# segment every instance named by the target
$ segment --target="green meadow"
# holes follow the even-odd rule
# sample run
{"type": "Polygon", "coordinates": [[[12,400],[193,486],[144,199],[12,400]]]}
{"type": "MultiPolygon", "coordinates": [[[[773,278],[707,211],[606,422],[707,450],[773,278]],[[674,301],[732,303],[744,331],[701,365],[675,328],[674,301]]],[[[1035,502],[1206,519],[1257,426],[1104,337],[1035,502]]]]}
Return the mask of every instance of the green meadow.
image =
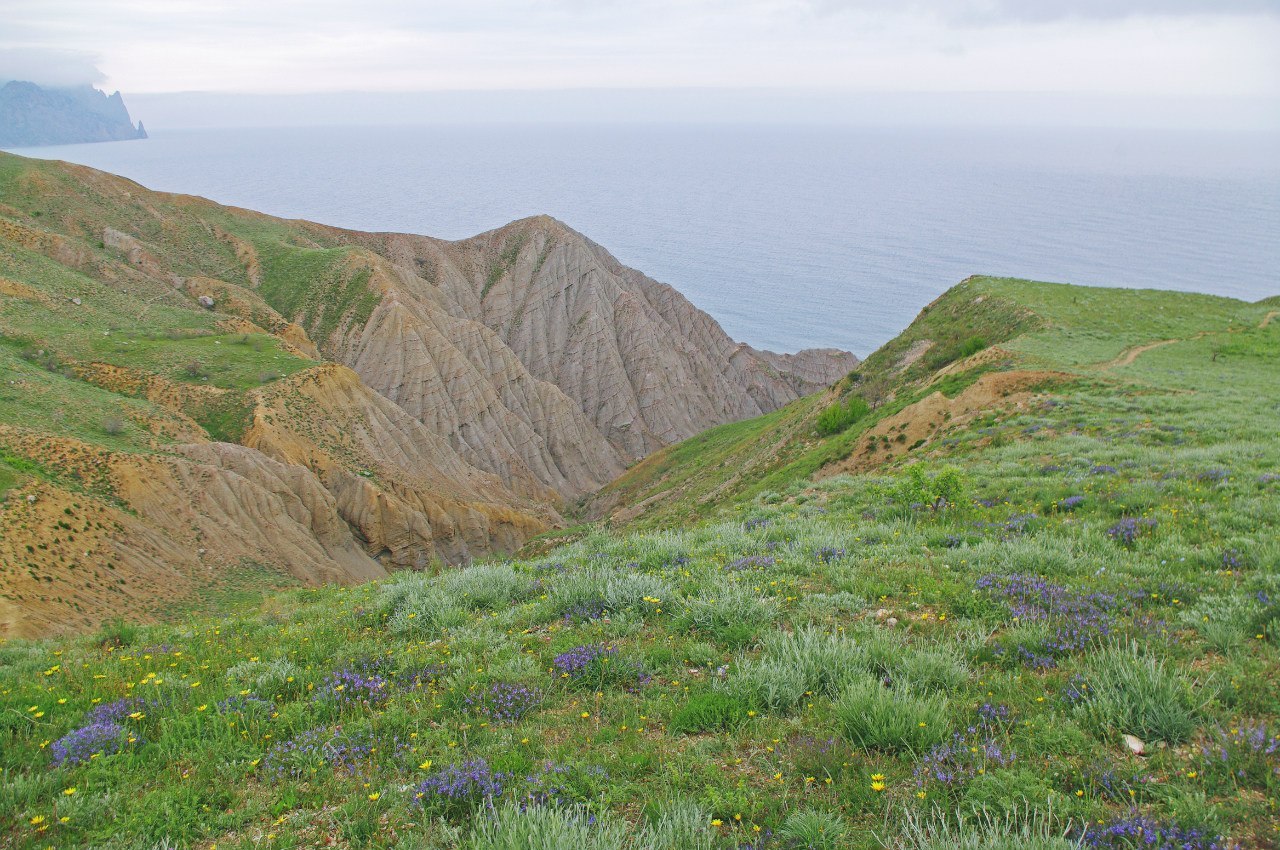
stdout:
{"type": "MultiPolygon", "coordinates": [[[[116,622],[93,636],[0,644],[0,844],[16,848],[302,847],[629,848],[1270,848],[1280,835],[1280,323],[1268,319],[1277,305],[1165,292],[1131,292],[976,278],[956,287],[834,389],[758,419],[717,428],[640,462],[606,493],[618,505],[653,504],[628,522],[584,521],[551,550],[348,588],[273,590],[262,574],[159,626],[116,622]],[[862,474],[814,475],[849,455],[876,425],[937,391],[951,399],[985,373],[1021,370],[1050,373],[1016,404],[1000,401],[862,474]],[[814,423],[834,403],[857,412],[836,423],[825,437],[814,423]],[[918,361],[897,367],[919,340],[933,343],[918,361]]],[[[268,345],[247,365],[216,372],[228,387],[245,387],[256,368],[285,368],[268,345]]],[[[234,342],[204,335],[180,342],[209,364],[234,342]]],[[[80,384],[84,406],[60,428],[94,428],[93,388],[80,384]]],[[[69,380],[1,346],[0,356],[51,381],[69,380]]],[[[149,364],[148,341],[131,350],[111,336],[120,356],[149,364]]],[[[31,398],[21,416],[52,416],[31,398]]],[[[20,473],[0,463],[0,485],[20,473]]],[[[129,428],[101,440],[134,440],[129,428]]]]}

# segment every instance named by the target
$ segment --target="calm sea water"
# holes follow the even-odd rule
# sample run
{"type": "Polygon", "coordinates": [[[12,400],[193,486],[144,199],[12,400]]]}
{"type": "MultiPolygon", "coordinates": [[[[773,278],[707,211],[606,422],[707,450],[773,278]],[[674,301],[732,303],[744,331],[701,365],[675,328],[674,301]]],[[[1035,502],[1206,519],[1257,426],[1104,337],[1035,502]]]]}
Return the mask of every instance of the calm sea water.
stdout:
{"type": "Polygon", "coordinates": [[[965,276],[981,273],[1084,284],[1197,290],[1252,300],[1280,293],[1280,137],[1122,131],[868,129],[864,128],[471,126],[465,127],[326,128],[155,132],[151,140],[22,150],[24,155],[66,159],[128,176],[153,189],[201,194],[220,202],[358,229],[407,231],[448,238],[463,238],[530,214],[550,213],[602,244],[624,262],[678,288],[740,340],[784,352],[808,346],[840,346],[865,355],[905,327],[922,306],[965,276]]]}

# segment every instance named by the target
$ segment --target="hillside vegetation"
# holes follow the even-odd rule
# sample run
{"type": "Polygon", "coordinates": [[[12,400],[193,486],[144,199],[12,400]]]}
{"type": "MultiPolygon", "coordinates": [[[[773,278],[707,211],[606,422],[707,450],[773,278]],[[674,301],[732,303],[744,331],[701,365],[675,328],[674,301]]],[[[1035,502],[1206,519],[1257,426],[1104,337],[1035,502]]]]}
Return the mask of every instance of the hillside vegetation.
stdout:
{"type": "Polygon", "coordinates": [[[1280,543],[1280,326],[1273,303],[975,278],[954,288],[837,387],[756,419],[715,429],[643,460],[593,503],[614,518],[537,557],[393,577],[356,586],[295,590],[170,625],[113,624],[90,638],[0,643],[0,835],[13,847],[711,848],[1269,848],[1280,835],[1280,543]],[[871,410],[839,434],[818,437],[816,417],[856,394],[871,410]]]}

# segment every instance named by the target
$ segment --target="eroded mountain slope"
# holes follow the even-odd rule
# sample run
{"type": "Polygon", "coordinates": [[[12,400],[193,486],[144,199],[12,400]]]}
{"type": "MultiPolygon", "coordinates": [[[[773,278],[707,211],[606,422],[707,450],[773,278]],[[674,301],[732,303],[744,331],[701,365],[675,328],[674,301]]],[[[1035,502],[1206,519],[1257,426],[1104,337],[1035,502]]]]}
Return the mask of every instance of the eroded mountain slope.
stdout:
{"type": "Polygon", "coordinates": [[[12,634],[83,628],[109,614],[155,611],[235,566],[256,562],[303,583],[363,580],[392,568],[416,568],[505,551],[560,523],[559,506],[601,487],[644,454],[710,426],[771,410],[848,372],[857,359],[838,350],[776,355],[736,343],[677,292],[621,265],[598,246],[551,218],[531,218],[459,243],[395,234],[369,234],[274,218],[186,196],[161,194],[93,169],[0,154],[0,392],[0,492],[8,492],[0,550],[6,557],[3,627],[12,634]],[[44,510],[98,511],[105,517],[94,547],[62,550],[71,534],[44,510]],[[116,576],[75,570],[110,559],[116,576]],[[93,461],[65,466],[62,445],[93,461]]]}

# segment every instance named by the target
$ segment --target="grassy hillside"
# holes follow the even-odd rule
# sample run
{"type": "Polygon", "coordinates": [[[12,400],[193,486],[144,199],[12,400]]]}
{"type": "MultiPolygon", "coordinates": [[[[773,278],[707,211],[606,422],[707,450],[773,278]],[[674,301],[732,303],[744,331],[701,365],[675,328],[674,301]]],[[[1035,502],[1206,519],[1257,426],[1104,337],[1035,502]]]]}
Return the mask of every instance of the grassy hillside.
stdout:
{"type": "MultiPolygon", "coordinates": [[[[1270,391],[1272,382],[1245,353],[1252,337],[1236,335],[1260,324],[1275,306],[1189,293],[1088,288],[977,276],[957,285],[923,310],[906,331],[871,355],[828,395],[806,398],[770,416],[717,428],[649,456],[584,504],[587,517],[614,517],[616,524],[647,528],[731,514],[761,496],[774,497],[795,482],[849,467],[864,469],[958,456],[972,440],[952,440],[950,432],[968,430],[970,417],[951,409],[923,436],[907,440],[905,422],[939,410],[938,403],[912,407],[935,393],[954,400],[988,376],[971,407],[1001,415],[987,385],[1002,393],[1072,384],[1079,393],[1128,394],[1191,389],[1199,381],[1212,391],[1232,392],[1223,379],[1242,391],[1232,402],[1255,391],[1270,391]],[[822,437],[817,429],[820,412],[853,396],[866,400],[872,412],[841,433],[822,437]],[[1205,368],[1152,369],[1162,358],[1144,356],[1148,345],[1174,345],[1190,364],[1205,368]],[[1210,361],[1199,364],[1200,352],[1210,361]]],[[[1215,394],[1203,407],[1212,410],[1223,401],[1215,394]]],[[[1205,439],[1220,440],[1222,432],[1214,431],[1205,439]]]]}
{"type": "Polygon", "coordinates": [[[638,464],[610,495],[619,514],[649,497],[630,531],[598,527],[538,558],[356,587],[287,592],[220,618],[141,628],[120,624],[88,639],[0,644],[0,833],[8,847],[188,847],[753,848],[1274,847],[1280,834],[1280,540],[1280,322],[1268,320],[1276,306],[1173,293],[1126,292],[975,278],[949,292],[832,394],[708,433],[638,464]],[[856,393],[876,406],[843,434],[819,438],[814,425],[820,409],[856,393]]]}
{"type": "MultiPolygon", "coordinates": [[[[244,275],[232,251],[176,205],[164,210],[121,199],[117,194],[78,182],[65,166],[2,155],[0,163],[0,281],[0,368],[11,378],[0,391],[0,424],[45,430],[113,450],[152,452],[180,434],[189,440],[195,432],[173,409],[181,409],[215,438],[235,437],[234,413],[247,390],[315,364],[263,329],[235,325],[236,315],[200,307],[190,293],[135,269],[152,261],[149,251],[130,255],[128,248],[104,243],[106,228],[130,226],[144,238],[153,239],[173,268],[195,276],[214,267],[241,281],[244,275]],[[173,404],[155,404],[147,395],[178,399],[173,404]],[[156,394],[157,381],[170,386],[156,394]]],[[[84,175],[118,184],[126,182],[82,169],[84,175]]]]}

